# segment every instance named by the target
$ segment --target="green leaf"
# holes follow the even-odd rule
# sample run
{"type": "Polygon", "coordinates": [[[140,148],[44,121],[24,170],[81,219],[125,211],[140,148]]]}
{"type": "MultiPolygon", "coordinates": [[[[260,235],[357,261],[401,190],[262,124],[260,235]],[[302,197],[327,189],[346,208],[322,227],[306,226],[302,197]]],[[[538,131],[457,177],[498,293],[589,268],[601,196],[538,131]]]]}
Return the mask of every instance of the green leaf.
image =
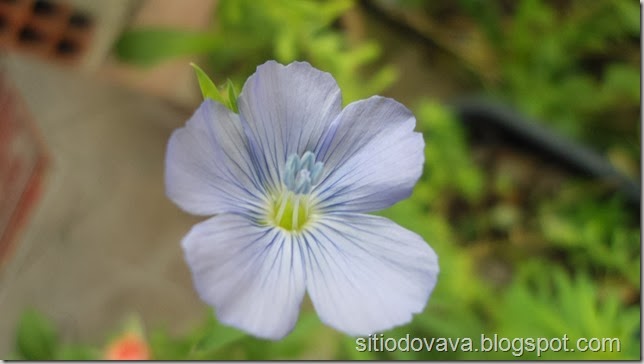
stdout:
{"type": "Polygon", "coordinates": [[[320,12],[322,20],[325,24],[329,23],[336,19],[349,10],[355,5],[353,0],[336,0],[334,1],[328,1],[320,3],[320,9],[318,9],[320,12]]]}
{"type": "Polygon", "coordinates": [[[224,105],[234,112],[238,113],[237,97],[238,95],[234,83],[229,78],[226,83],[226,84],[219,88],[214,83],[204,71],[200,67],[193,63],[189,64],[194,68],[204,100],[209,98],[224,105]]]}
{"type": "MultiPolygon", "coordinates": [[[[149,343],[152,354],[151,356],[156,360],[169,360],[192,359],[187,355],[195,346],[193,336],[196,334],[192,333],[178,338],[171,336],[167,329],[156,329],[149,334],[149,343]]],[[[193,332],[201,332],[193,329],[193,332]]]]}
{"type": "Polygon", "coordinates": [[[68,361],[72,360],[77,361],[91,361],[101,357],[100,353],[97,349],[81,345],[65,345],[58,350],[57,355],[55,360],[63,360],[68,361]]]}
{"type": "MultiPolygon", "coordinates": [[[[573,343],[579,338],[619,338],[623,350],[619,351],[591,352],[557,352],[551,351],[543,353],[541,359],[610,359],[631,360],[638,357],[638,340],[633,334],[638,331],[640,308],[621,301],[619,290],[592,278],[586,271],[579,270],[572,276],[556,265],[537,260],[533,260],[522,265],[516,275],[515,279],[501,297],[499,309],[495,314],[498,325],[496,331],[510,337],[562,337],[565,333],[573,343]]],[[[531,360],[538,359],[535,353],[528,353],[522,358],[531,360]]]]}
{"type": "Polygon", "coordinates": [[[216,351],[248,336],[247,334],[235,328],[221,324],[212,317],[209,320],[209,324],[204,334],[201,338],[195,345],[191,351],[192,356],[197,359],[210,357],[216,351]]]}
{"type": "Polygon", "coordinates": [[[147,29],[139,29],[125,32],[117,42],[116,47],[116,51],[117,55],[121,60],[144,66],[149,66],[170,58],[186,55],[207,53],[222,46],[224,42],[222,38],[210,33],[168,29],[158,28],[149,28],[147,29]]]}
{"type": "Polygon", "coordinates": [[[51,322],[35,310],[26,310],[21,316],[17,330],[16,337],[16,347],[19,354],[24,360],[55,360],[55,353],[58,342],[57,334],[51,322]]]}
{"type": "Polygon", "coordinates": [[[237,97],[238,95],[234,84],[229,78],[226,85],[227,90],[228,102],[228,106],[233,112],[238,113],[237,97]]]}
{"type": "Polygon", "coordinates": [[[426,173],[423,178],[429,183],[431,195],[430,199],[433,204],[437,204],[447,191],[457,191],[470,201],[477,201],[483,194],[485,181],[481,172],[472,160],[462,126],[445,106],[435,101],[423,99],[416,109],[419,130],[432,137],[426,139],[426,158],[425,167],[426,173]],[[455,171],[451,166],[459,166],[455,171]]]}
{"type": "Polygon", "coordinates": [[[191,62],[190,64],[195,71],[198,81],[204,100],[208,98],[212,99],[221,103],[225,105],[225,101],[220,92],[214,83],[202,69],[196,64],[191,62]]]}
{"type": "Polygon", "coordinates": [[[297,32],[287,29],[275,35],[274,52],[277,60],[284,63],[288,63],[293,61],[297,59],[298,51],[297,36],[297,32]]]}

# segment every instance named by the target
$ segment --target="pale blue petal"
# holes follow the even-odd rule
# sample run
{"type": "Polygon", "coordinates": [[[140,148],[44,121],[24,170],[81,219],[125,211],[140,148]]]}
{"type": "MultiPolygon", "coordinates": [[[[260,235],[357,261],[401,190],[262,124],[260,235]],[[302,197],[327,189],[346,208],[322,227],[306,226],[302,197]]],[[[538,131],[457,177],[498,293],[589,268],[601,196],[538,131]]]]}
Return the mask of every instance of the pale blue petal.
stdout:
{"type": "Polygon", "coordinates": [[[408,109],[394,100],[378,96],[349,104],[332,124],[317,152],[318,159],[324,163],[324,170],[319,185],[314,191],[322,202],[320,206],[325,211],[368,212],[383,209],[409,196],[414,186],[421,175],[424,161],[424,141],[421,134],[413,131],[416,122],[414,117],[408,109]]]}
{"type": "Polygon", "coordinates": [[[261,178],[268,182],[269,186],[275,186],[280,182],[281,174],[288,157],[293,154],[301,156],[307,151],[316,150],[324,132],[341,110],[341,92],[336,82],[330,74],[316,69],[306,62],[295,62],[286,66],[270,61],[258,67],[256,72],[246,82],[238,100],[240,115],[250,141],[252,151],[260,170],[261,178]]]}
{"type": "Polygon", "coordinates": [[[263,194],[263,187],[257,176],[248,151],[248,143],[238,116],[220,104],[209,100],[203,102],[183,128],[174,131],[168,143],[165,173],[166,193],[170,199],[187,212],[202,215],[231,212],[254,216],[260,209],[259,203],[263,194]]]}
{"type": "Polygon", "coordinates": [[[306,262],[306,285],[308,293],[322,322],[339,330],[354,336],[365,336],[410,322],[412,315],[422,311],[436,283],[439,268],[437,256],[421,237],[382,217],[358,214],[340,214],[321,218],[310,231],[305,232],[301,238],[306,262]]]}
{"type": "Polygon", "coordinates": [[[302,254],[299,245],[288,235],[279,230],[254,225],[246,219],[240,216],[224,214],[210,219],[195,226],[183,240],[182,244],[187,261],[192,272],[196,289],[202,299],[215,308],[216,316],[220,322],[236,327],[259,337],[276,340],[282,338],[292,330],[297,320],[299,310],[305,291],[305,280],[302,254]]]}

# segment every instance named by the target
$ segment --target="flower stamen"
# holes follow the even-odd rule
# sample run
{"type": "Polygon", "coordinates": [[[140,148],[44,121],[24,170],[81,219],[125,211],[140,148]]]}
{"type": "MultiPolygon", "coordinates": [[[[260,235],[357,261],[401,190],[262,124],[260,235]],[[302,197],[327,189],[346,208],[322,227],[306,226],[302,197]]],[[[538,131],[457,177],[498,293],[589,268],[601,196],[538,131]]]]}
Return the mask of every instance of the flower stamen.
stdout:
{"type": "Polygon", "coordinates": [[[312,207],[312,201],[308,196],[295,194],[291,191],[284,191],[278,198],[274,199],[271,206],[269,207],[267,220],[268,224],[290,231],[300,231],[308,224],[314,214],[312,207]]]}
{"type": "Polygon", "coordinates": [[[295,198],[293,211],[292,216],[292,225],[296,230],[299,226],[298,224],[299,210],[299,205],[300,199],[299,195],[296,195],[295,198]]]}
{"type": "Polygon", "coordinates": [[[283,183],[287,190],[294,192],[296,194],[308,194],[311,190],[319,181],[321,177],[324,164],[321,162],[315,162],[315,156],[312,152],[308,151],[303,154],[301,158],[294,154],[289,156],[286,163],[283,179],[283,183]]]}
{"type": "Polygon", "coordinates": [[[315,162],[315,156],[312,152],[308,151],[300,157],[295,154],[288,157],[282,179],[283,187],[279,192],[275,194],[268,211],[268,216],[267,220],[270,225],[283,228],[288,231],[300,231],[307,225],[315,213],[314,202],[310,194],[313,188],[319,183],[323,169],[323,162],[315,162]]]}
{"type": "Polygon", "coordinates": [[[280,220],[281,222],[283,215],[284,217],[284,213],[288,200],[288,193],[283,193],[282,196],[281,200],[279,203],[279,209],[276,215],[276,216],[275,220],[279,222],[280,220]]]}

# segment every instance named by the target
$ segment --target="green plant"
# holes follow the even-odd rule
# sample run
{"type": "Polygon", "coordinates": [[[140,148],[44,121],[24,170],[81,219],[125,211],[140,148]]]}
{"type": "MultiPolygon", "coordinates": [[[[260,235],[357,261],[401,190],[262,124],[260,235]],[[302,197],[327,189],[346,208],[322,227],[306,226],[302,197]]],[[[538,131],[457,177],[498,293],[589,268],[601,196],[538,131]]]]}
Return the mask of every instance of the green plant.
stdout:
{"type": "MultiPolygon", "coordinates": [[[[640,234],[640,226],[619,198],[606,198],[600,188],[568,179],[552,194],[510,201],[518,191],[511,178],[502,173],[493,180],[473,160],[460,123],[443,103],[419,96],[413,111],[426,143],[424,173],[410,198],[378,213],[421,235],[438,252],[441,269],[438,282],[425,310],[406,325],[384,333],[387,337],[457,338],[499,335],[508,338],[547,337],[618,337],[623,351],[598,353],[526,352],[519,357],[510,352],[484,353],[471,351],[357,352],[355,338],[346,337],[321,324],[307,302],[297,327],[287,338],[278,342],[261,341],[217,322],[211,314],[184,336],[171,335],[163,328],[150,328],[147,336],[153,359],[375,359],[449,360],[454,359],[634,359],[639,356],[640,234]],[[491,256],[509,272],[507,279],[496,279],[483,273],[482,259],[491,256]],[[530,244],[519,244],[506,233],[518,225],[530,244]],[[504,234],[495,234],[491,225],[496,222],[505,227],[504,234]],[[452,219],[454,200],[464,205],[452,219]]],[[[447,6],[470,17],[488,38],[498,64],[498,79],[484,84],[488,91],[568,134],[632,161],[639,158],[638,126],[634,123],[639,104],[639,55],[633,53],[632,40],[640,34],[636,3],[625,1],[573,1],[519,0],[504,9],[499,1],[461,0],[447,6]]],[[[396,79],[398,69],[377,62],[384,47],[370,40],[354,44],[336,25],[339,19],[356,5],[351,1],[221,0],[211,29],[202,33],[174,29],[135,29],[124,34],[115,48],[122,59],[145,66],[181,55],[203,55],[204,70],[194,66],[202,93],[236,110],[235,101],[242,80],[248,77],[257,65],[271,58],[284,63],[304,59],[333,74],[344,91],[344,103],[381,92],[396,79]]],[[[59,339],[54,325],[36,311],[25,312],[16,331],[15,357],[23,359],[100,359],[102,343],[69,343],[59,339]]],[[[407,9],[432,11],[444,6],[408,0],[399,2],[407,9]]]]}

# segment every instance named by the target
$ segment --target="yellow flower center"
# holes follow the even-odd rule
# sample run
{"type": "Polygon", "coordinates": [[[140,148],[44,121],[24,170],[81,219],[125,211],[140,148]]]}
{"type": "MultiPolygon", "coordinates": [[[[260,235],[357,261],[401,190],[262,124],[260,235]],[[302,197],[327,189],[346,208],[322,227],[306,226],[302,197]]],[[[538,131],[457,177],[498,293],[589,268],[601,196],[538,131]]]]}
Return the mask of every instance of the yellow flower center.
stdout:
{"type": "Polygon", "coordinates": [[[315,207],[309,195],[296,194],[291,191],[286,190],[272,198],[268,212],[267,220],[270,225],[282,228],[290,232],[299,232],[305,228],[315,216],[315,207]]]}

